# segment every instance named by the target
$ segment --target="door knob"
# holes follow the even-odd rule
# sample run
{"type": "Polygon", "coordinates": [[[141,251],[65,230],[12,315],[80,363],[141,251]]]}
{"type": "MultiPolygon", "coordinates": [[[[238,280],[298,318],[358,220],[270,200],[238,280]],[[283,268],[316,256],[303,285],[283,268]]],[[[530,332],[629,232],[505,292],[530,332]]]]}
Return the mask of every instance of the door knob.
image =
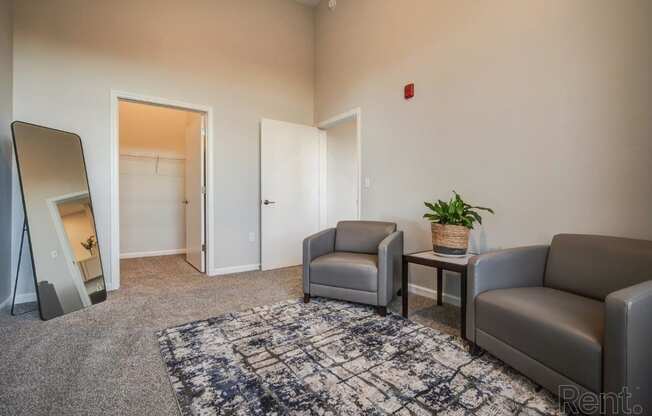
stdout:
{"type": "Polygon", "coordinates": [[[275,204],[275,201],[272,201],[265,199],[263,202],[264,205],[271,205],[275,204]]]}
{"type": "Polygon", "coordinates": [[[189,205],[189,201],[188,200],[184,200],[183,202],[182,200],[182,203],[187,205],[188,203],[189,205]]]}

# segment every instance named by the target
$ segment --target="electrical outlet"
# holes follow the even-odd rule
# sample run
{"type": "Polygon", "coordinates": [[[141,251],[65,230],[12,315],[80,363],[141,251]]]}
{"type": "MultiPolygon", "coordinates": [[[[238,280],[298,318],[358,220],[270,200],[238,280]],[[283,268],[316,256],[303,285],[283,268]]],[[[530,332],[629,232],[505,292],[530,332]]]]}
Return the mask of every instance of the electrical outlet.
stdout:
{"type": "Polygon", "coordinates": [[[370,188],[371,186],[371,181],[369,177],[365,177],[364,180],[364,187],[366,188],[370,188]]]}
{"type": "Polygon", "coordinates": [[[255,242],[256,240],[256,236],[255,232],[249,232],[249,233],[248,237],[250,242],[255,242]]]}
{"type": "Polygon", "coordinates": [[[53,259],[56,259],[58,256],[58,251],[54,250],[50,252],[52,260],[53,259]]]}

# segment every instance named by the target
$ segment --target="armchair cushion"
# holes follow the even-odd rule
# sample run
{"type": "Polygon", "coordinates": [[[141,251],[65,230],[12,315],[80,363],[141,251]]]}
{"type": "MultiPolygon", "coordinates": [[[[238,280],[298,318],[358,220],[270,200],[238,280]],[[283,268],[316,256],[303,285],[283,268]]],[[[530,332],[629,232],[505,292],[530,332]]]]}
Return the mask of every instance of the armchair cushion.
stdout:
{"type": "Polygon", "coordinates": [[[373,221],[342,221],[337,224],[337,228],[335,240],[335,251],[371,254],[377,254],[380,243],[388,236],[396,230],[396,223],[373,221]]]}
{"type": "Polygon", "coordinates": [[[378,289],[378,257],[375,255],[345,252],[336,252],[317,257],[310,265],[310,283],[341,288],[371,292],[376,292],[378,289]]]}
{"type": "Polygon", "coordinates": [[[554,237],[550,249],[544,282],[544,286],[566,291],[602,301],[611,293],[649,280],[652,267],[652,241],[593,235],[561,234],[554,237]]]}
{"type": "Polygon", "coordinates": [[[488,291],[481,294],[476,298],[476,329],[492,335],[544,365],[573,380],[586,388],[596,392],[601,391],[602,365],[602,344],[604,328],[604,303],[558,290],[542,287],[523,287],[488,291]]]}

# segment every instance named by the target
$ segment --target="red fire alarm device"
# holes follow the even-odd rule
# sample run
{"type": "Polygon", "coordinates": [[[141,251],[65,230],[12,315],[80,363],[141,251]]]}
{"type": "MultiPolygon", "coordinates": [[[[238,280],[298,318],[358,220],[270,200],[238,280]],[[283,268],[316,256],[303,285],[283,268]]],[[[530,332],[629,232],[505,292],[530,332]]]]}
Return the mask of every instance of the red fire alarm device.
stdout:
{"type": "Polygon", "coordinates": [[[414,97],[414,83],[409,83],[411,84],[407,84],[404,88],[404,93],[405,99],[410,99],[414,97]]]}

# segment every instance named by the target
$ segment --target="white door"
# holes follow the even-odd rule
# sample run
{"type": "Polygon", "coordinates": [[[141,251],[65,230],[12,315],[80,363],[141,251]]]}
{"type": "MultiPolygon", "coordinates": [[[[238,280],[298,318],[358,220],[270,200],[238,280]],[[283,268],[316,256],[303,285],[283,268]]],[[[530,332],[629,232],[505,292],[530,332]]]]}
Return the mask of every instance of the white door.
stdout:
{"type": "Polygon", "coordinates": [[[197,113],[190,116],[186,131],[185,186],[185,200],[186,208],[185,212],[186,232],[186,261],[201,272],[205,272],[205,170],[205,139],[204,116],[197,113]]]}
{"type": "Polygon", "coordinates": [[[302,242],[305,237],[319,231],[319,197],[320,193],[319,142],[319,130],[313,127],[271,120],[263,119],[261,125],[261,269],[266,270],[302,264],[302,242]]]}

